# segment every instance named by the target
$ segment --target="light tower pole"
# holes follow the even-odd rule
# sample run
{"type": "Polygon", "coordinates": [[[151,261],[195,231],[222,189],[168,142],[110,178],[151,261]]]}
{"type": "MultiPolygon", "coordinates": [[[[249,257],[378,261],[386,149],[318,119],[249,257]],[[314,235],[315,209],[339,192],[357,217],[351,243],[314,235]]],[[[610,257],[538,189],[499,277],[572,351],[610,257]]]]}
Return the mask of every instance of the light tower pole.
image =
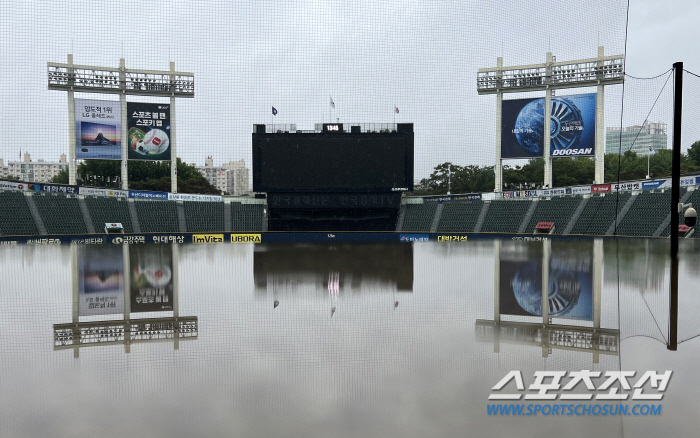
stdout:
{"type": "Polygon", "coordinates": [[[604,56],[604,47],[598,47],[598,57],[569,61],[556,61],[552,53],[547,53],[546,63],[504,67],[502,57],[497,58],[497,67],[479,69],[477,79],[477,90],[479,94],[496,94],[496,103],[495,182],[495,192],[502,192],[502,159],[501,148],[503,140],[502,135],[502,107],[503,93],[545,91],[545,113],[543,131],[543,152],[542,156],[545,160],[545,184],[551,188],[552,180],[550,149],[551,131],[552,92],[557,89],[589,87],[597,87],[595,141],[595,151],[591,155],[596,158],[595,169],[595,183],[604,183],[604,85],[621,84],[624,80],[624,55],[604,56]]]}

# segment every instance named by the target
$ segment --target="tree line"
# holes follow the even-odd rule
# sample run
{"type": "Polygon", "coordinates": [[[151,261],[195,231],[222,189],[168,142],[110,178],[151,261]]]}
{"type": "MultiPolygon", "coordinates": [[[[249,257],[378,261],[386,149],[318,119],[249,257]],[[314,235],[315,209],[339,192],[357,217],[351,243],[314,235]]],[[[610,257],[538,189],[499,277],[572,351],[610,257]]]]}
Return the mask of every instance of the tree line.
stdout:
{"type": "MultiPolygon", "coordinates": [[[[436,166],[430,176],[421,180],[418,186],[414,188],[414,195],[433,195],[446,194],[449,188],[452,193],[474,193],[494,191],[495,175],[493,166],[476,166],[472,165],[462,166],[447,162],[436,166]]],[[[635,151],[627,151],[623,154],[606,154],[604,170],[605,183],[645,179],[647,174],[647,164],[649,164],[649,173],[652,178],[663,178],[671,176],[672,158],[672,150],[663,149],[650,156],[639,156],[635,151]]],[[[595,168],[595,159],[586,157],[558,158],[552,160],[552,187],[560,187],[591,184],[594,180],[595,168]]],[[[544,180],[544,158],[530,159],[525,165],[503,166],[503,174],[504,190],[541,188],[544,180]]],[[[686,154],[681,154],[681,174],[700,172],[700,140],[691,146],[686,154]]]]}
{"type": "MultiPolygon", "coordinates": [[[[139,190],[169,192],[171,188],[170,162],[148,161],[129,161],[128,168],[129,188],[133,190],[139,190]]],[[[77,185],[120,189],[121,185],[120,181],[121,175],[121,162],[114,160],[85,160],[78,165],[76,172],[77,185]]],[[[183,162],[177,157],[177,180],[179,193],[208,194],[220,194],[219,190],[214,186],[192,165],[183,162]]],[[[68,184],[68,171],[64,169],[50,181],[59,184],[68,184]]]]}

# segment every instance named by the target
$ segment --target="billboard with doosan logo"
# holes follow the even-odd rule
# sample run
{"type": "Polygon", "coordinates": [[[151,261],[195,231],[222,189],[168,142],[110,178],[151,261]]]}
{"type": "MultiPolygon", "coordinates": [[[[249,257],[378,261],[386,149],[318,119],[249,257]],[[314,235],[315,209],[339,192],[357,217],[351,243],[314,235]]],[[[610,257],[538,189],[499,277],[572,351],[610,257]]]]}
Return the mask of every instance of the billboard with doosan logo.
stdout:
{"type": "MultiPolygon", "coordinates": [[[[595,156],[595,135],[596,93],[553,97],[551,101],[550,124],[550,157],[595,156]]],[[[545,98],[509,99],[502,102],[501,158],[528,158],[543,157],[544,142],[545,98]]]]}

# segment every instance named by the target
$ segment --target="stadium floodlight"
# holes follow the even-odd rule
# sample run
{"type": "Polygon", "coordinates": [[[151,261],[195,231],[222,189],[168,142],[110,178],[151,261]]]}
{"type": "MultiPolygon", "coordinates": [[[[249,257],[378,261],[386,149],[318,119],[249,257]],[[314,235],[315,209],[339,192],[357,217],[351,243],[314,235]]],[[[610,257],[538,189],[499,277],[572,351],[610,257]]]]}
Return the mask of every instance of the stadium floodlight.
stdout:
{"type": "MultiPolygon", "coordinates": [[[[170,71],[127,69],[123,57],[120,61],[120,67],[104,67],[77,65],[73,63],[73,55],[69,54],[66,63],[47,62],[47,81],[49,90],[66,91],[68,95],[69,111],[69,137],[68,160],[69,185],[76,185],[75,122],[75,107],[74,92],[81,92],[119,95],[122,112],[122,131],[120,136],[122,145],[121,160],[121,177],[122,189],[128,190],[128,179],[126,105],[126,95],[170,97],[170,110],[174,115],[175,107],[175,98],[194,98],[194,74],[175,71],[174,62],[170,62],[170,71]]],[[[171,181],[171,192],[177,193],[176,159],[177,155],[175,137],[175,118],[170,119],[171,181]]]]}
{"type": "MultiPolygon", "coordinates": [[[[496,143],[495,184],[496,192],[501,186],[503,177],[502,170],[501,145],[502,102],[504,93],[546,91],[544,110],[546,114],[551,113],[553,91],[559,89],[590,87],[597,87],[595,122],[595,181],[604,181],[604,86],[624,83],[624,55],[604,56],[604,47],[598,47],[598,57],[571,61],[559,61],[549,52],[545,63],[504,67],[502,57],[497,57],[497,66],[478,69],[476,85],[479,94],[497,94],[496,116],[497,120],[496,133],[496,143]]],[[[551,121],[549,117],[544,117],[543,135],[545,168],[544,173],[544,185],[552,187],[552,166],[550,154],[551,121]]]]}

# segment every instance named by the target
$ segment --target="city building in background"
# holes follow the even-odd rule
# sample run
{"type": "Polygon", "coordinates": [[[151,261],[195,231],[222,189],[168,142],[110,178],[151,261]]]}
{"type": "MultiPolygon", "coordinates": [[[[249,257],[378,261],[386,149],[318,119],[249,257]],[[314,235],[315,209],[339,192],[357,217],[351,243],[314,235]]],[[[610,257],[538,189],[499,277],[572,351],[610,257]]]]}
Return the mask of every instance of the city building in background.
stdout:
{"type": "Polygon", "coordinates": [[[641,126],[638,125],[625,127],[621,129],[618,127],[608,127],[606,130],[606,153],[616,154],[620,153],[624,154],[626,151],[631,150],[635,152],[640,156],[646,156],[650,150],[657,151],[663,149],[668,149],[667,124],[662,122],[646,122],[641,126]]]}
{"type": "Polygon", "coordinates": [[[246,168],[244,160],[236,161],[231,161],[215,167],[213,161],[213,157],[210,156],[205,159],[205,166],[196,166],[197,170],[214,186],[225,194],[237,196],[250,192],[250,170],[246,168]]]}
{"type": "Polygon", "coordinates": [[[61,170],[68,169],[68,164],[66,154],[61,154],[58,162],[47,162],[41,159],[35,162],[32,161],[29,153],[25,151],[22,161],[9,161],[6,166],[3,159],[0,159],[0,178],[5,178],[12,177],[21,181],[32,182],[50,182],[52,178],[58,175],[61,170]]]}

